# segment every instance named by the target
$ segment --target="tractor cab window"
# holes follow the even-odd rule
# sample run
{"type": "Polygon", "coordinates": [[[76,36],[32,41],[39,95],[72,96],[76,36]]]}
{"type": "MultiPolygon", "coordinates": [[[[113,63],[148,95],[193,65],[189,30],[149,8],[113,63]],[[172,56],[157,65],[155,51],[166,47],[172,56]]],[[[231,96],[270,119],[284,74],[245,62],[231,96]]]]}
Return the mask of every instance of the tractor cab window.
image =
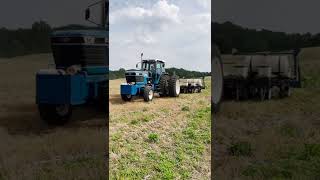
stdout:
{"type": "Polygon", "coordinates": [[[155,66],[152,62],[152,64],[150,64],[150,70],[153,71],[155,70],[155,66]]]}
{"type": "Polygon", "coordinates": [[[157,70],[159,70],[161,72],[165,72],[165,64],[162,62],[158,62],[157,65],[157,70]]]}
{"type": "Polygon", "coordinates": [[[142,67],[142,69],[150,71],[155,70],[155,63],[153,62],[143,62],[142,67]]]}
{"type": "Polygon", "coordinates": [[[147,70],[149,69],[149,64],[144,62],[142,65],[142,69],[147,70]]]}
{"type": "Polygon", "coordinates": [[[97,28],[105,28],[108,23],[107,21],[108,19],[108,17],[107,17],[109,13],[108,10],[108,2],[100,1],[89,5],[85,12],[85,20],[88,22],[97,26],[97,28]]]}

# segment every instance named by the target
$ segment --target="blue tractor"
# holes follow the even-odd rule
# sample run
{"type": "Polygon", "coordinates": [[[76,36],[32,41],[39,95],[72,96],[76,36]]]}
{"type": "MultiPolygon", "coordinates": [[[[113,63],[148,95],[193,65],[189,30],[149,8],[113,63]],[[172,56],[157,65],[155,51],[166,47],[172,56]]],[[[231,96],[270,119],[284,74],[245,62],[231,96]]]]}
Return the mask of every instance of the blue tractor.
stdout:
{"type": "Polygon", "coordinates": [[[121,96],[124,101],[131,101],[134,96],[142,96],[146,102],[153,101],[154,93],[158,93],[162,97],[170,96],[171,97],[178,97],[180,93],[180,88],[179,77],[174,74],[171,77],[165,70],[165,62],[161,60],[157,59],[148,59],[142,60],[143,53],[141,56],[141,61],[136,66],[137,69],[127,70],[125,73],[126,83],[121,84],[121,96]],[[140,68],[138,67],[141,63],[140,68]]]}
{"type": "Polygon", "coordinates": [[[85,13],[86,20],[93,22],[90,17],[91,7],[98,5],[102,7],[101,22],[97,24],[97,28],[90,28],[82,30],[62,30],[53,32],[51,39],[52,50],[55,63],[55,69],[48,69],[37,71],[36,80],[36,102],[42,119],[50,124],[65,124],[71,116],[73,107],[78,105],[91,104],[98,104],[103,110],[108,111],[108,76],[109,50],[108,46],[109,42],[108,33],[108,16],[109,2],[104,0],[89,6],[85,13]]]}

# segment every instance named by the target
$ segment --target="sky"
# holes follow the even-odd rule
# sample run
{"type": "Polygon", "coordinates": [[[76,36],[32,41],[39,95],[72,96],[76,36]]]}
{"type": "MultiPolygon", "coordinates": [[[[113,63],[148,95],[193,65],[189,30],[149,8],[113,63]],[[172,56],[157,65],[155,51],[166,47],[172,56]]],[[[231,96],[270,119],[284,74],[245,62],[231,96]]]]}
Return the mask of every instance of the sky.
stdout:
{"type": "MultiPolygon", "coordinates": [[[[134,67],[139,58],[140,53],[143,51],[146,57],[159,58],[165,59],[169,66],[174,66],[197,70],[208,70],[209,68],[205,62],[210,47],[209,42],[210,38],[209,29],[207,21],[209,18],[211,8],[212,9],[214,20],[220,22],[231,21],[245,27],[259,29],[263,28],[276,31],[305,33],[307,32],[316,33],[320,33],[320,23],[318,23],[320,0],[267,0],[211,0],[187,0],[110,0],[110,8],[113,18],[110,28],[111,39],[112,43],[109,47],[115,52],[111,52],[111,68],[118,69],[119,67],[130,68],[134,67]]],[[[18,0],[1,0],[0,13],[0,27],[4,27],[12,29],[30,27],[34,21],[44,20],[54,27],[70,24],[81,24],[90,25],[84,19],[84,11],[88,4],[98,1],[96,0],[30,0],[26,1],[18,0]]]]}
{"type": "Polygon", "coordinates": [[[211,9],[210,0],[195,0],[191,1],[179,0],[119,0],[115,1],[110,1],[110,30],[109,34],[110,40],[110,69],[115,70],[121,68],[129,69],[135,68],[136,63],[140,61],[140,54],[144,53],[144,59],[160,59],[166,61],[166,66],[171,67],[182,68],[192,70],[210,72],[211,46],[211,9]]]}
{"type": "Polygon", "coordinates": [[[320,5],[320,0],[248,0],[213,0],[212,5],[213,21],[221,22],[230,21],[242,26],[250,28],[259,29],[263,28],[268,29],[275,31],[279,31],[293,33],[304,33],[308,32],[315,33],[320,33],[320,23],[318,23],[318,18],[320,17],[320,13],[319,9],[320,5]]]}
{"type": "Polygon", "coordinates": [[[4,27],[12,29],[21,28],[31,27],[32,23],[36,21],[42,20],[47,21],[51,25],[55,27],[70,24],[88,24],[84,19],[84,12],[88,5],[97,1],[95,0],[38,0],[1,0],[0,13],[0,27],[4,27]]]}
{"type": "MultiPolygon", "coordinates": [[[[211,0],[114,0],[110,0],[110,68],[114,70],[121,68],[134,68],[136,63],[139,61],[141,52],[145,53],[145,58],[155,58],[167,61],[167,67],[174,67],[200,71],[210,71],[211,43],[210,29],[211,15],[211,0]]],[[[31,27],[32,23],[36,21],[43,20],[55,27],[70,24],[78,24],[91,25],[84,20],[84,11],[88,5],[98,0],[30,0],[26,1],[16,0],[1,0],[0,13],[0,27],[5,27],[11,29],[31,27]]]]}

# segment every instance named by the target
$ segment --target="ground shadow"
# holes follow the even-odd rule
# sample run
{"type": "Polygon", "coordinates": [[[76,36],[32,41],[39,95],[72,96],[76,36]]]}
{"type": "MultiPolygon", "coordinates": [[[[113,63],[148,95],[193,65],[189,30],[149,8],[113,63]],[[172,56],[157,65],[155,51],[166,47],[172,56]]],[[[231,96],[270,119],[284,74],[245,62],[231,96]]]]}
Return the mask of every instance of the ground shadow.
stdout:
{"type": "Polygon", "coordinates": [[[40,117],[37,107],[37,105],[33,104],[18,104],[16,105],[6,105],[4,106],[7,110],[6,114],[2,114],[0,117],[0,127],[1,127],[7,130],[9,134],[36,134],[49,133],[53,130],[57,128],[78,128],[82,127],[95,128],[102,128],[106,126],[107,122],[107,118],[108,116],[106,112],[99,111],[96,107],[89,106],[85,106],[75,107],[73,109],[72,117],[68,123],[63,126],[58,127],[56,126],[51,126],[45,123],[40,117]]]}
{"type": "MultiPolygon", "coordinates": [[[[112,94],[114,95],[109,95],[109,102],[114,105],[120,104],[119,105],[128,103],[123,100],[122,99],[120,94],[112,94]]],[[[143,102],[143,97],[141,96],[134,96],[132,99],[132,101],[137,102],[143,102]]],[[[160,95],[156,93],[154,95],[154,99],[160,98],[160,95]]],[[[167,99],[165,98],[169,99],[171,97],[161,97],[161,99],[167,99]]]]}
{"type": "Polygon", "coordinates": [[[109,102],[112,104],[125,104],[125,102],[121,99],[121,95],[119,94],[112,94],[114,95],[109,95],[109,102]]]}

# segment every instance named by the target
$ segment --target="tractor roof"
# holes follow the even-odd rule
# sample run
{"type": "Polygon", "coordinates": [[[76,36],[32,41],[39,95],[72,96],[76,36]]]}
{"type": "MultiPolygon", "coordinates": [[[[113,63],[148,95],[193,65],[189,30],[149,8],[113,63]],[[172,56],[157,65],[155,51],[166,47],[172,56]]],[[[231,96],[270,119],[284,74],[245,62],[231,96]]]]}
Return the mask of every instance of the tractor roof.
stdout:
{"type": "Polygon", "coordinates": [[[160,62],[165,63],[165,61],[158,59],[145,59],[142,61],[146,62],[144,61],[153,62],[160,62]]]}

